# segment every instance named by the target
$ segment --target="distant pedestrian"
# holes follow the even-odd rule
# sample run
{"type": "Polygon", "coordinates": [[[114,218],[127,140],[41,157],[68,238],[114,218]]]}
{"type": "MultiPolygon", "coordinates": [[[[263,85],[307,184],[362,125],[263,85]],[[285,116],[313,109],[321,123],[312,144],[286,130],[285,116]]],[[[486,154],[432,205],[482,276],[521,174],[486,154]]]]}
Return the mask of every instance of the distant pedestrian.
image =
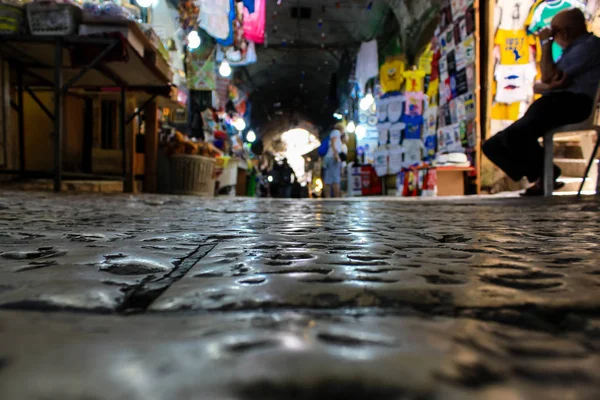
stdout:
{"type": "Polygon", "coordinates": [[[347,153],[345,128],[343,124],[337,123],[329,136],[329,147],[327,153],[323,158],[324,178],[324,197],[328,198],[331,197],[337,198],[341,197],[341,175],[343,162],[345,162],[347,153]]]}

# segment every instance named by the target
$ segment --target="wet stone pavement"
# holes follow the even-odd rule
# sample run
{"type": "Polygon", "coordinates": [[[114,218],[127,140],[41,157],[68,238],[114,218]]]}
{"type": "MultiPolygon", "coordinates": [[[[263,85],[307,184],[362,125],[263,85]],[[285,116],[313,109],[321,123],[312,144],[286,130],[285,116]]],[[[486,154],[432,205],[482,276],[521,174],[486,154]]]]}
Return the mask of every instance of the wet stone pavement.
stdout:
{"type": "Polygon", "coordinates": [[[600,203],[599,199],[501,200],[464,200],[451,202],[343,201],[320,202],[240,200],[204,200],[186,197],[131,196],[85,196],[0,192],[0,400],[299,399],[503,399],[600,399],[600,203]]]}

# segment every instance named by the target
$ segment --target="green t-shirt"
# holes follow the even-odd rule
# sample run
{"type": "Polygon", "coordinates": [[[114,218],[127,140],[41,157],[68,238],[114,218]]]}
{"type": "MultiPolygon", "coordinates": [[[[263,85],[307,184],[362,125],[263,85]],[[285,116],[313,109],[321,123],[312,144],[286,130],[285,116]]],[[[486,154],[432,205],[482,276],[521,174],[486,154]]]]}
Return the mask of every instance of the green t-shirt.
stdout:
{"type": "MultiPolygon", "coordinates": [[[[539,4],[533,13],[532,20],[528,28],[528,33],[536,33],[545,28],[550,27],[553,18],[560,12],[569,9],[578,8],[584,11],[586,5],[576,0],[548,0],[539,4]]],[[[554,61],[558,61],[561,57],[563,52],[559,45],[553,42],[552,52],[554,61]]]]}

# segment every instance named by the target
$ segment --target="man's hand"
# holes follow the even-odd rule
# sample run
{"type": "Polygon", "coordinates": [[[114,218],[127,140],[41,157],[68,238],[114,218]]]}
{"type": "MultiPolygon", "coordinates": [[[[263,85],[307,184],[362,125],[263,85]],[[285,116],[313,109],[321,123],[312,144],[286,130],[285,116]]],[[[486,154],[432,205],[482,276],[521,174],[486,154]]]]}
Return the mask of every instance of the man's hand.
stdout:
{"type": "Polygon", "coordinates": [[[550,89],[557,89],[562,88],[565,84],[567,80],[567,75],[563,72],[559,70],[558,70],[554,77],[552,79],[549,84],[550,89]]]}
{"type": "Polygon", "coordinates": [[[549,39],[553,36],[553,32],[551,28],[543,28],[538,34],[539,37],[541,41],[544,41],[549,39]]]}

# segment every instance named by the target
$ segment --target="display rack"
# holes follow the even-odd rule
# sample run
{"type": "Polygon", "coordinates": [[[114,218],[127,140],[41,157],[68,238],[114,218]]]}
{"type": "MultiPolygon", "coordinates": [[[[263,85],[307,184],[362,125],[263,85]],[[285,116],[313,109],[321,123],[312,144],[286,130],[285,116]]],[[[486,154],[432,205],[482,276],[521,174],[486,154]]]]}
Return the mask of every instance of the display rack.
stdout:
{"type": "MultiPolygon", "coordinates": [[[[64,133],[63,120],[64,116],[63,101],[66,94],[76,89],[93,91],[114,90],[120,92],[119,118],[120,124],[120,144],[124,154],[122,158],[124,186],[125,191],[133,191],[135,178],[133,163],[134,138],[126,138],[126,127],[142,109],[147,108],[157,95],[169,97],[172,89],[169,76],[157,66],[155,59],[139,53],[121,33],[97,35],[98,36],[63,36],[57,37],[35,36],[0,35],[0,56],[3,62],[7,62],[10,67],[10,86],[16,86],[17,102],[11,101],[11,105],[18,115],[19,171],[1,170],[10,173],[25,173],[24,92],[27,92],[54,124],[54,190],[58,192],[62,186],[63,169],[62,144],[64,133]],[[145,93],[148,97],[144,106],[126,116],[127,94],[132,92],[145,93]],[[54,110],[49,110],[36,95],[35,90],[49,90],[54,93],[54,110]]],[[[2,102],[5,102],[5,80],[2,78],[2,102]]],[[[3,118],[2,130],[6,133],[6,118],[3,118]]]]}

